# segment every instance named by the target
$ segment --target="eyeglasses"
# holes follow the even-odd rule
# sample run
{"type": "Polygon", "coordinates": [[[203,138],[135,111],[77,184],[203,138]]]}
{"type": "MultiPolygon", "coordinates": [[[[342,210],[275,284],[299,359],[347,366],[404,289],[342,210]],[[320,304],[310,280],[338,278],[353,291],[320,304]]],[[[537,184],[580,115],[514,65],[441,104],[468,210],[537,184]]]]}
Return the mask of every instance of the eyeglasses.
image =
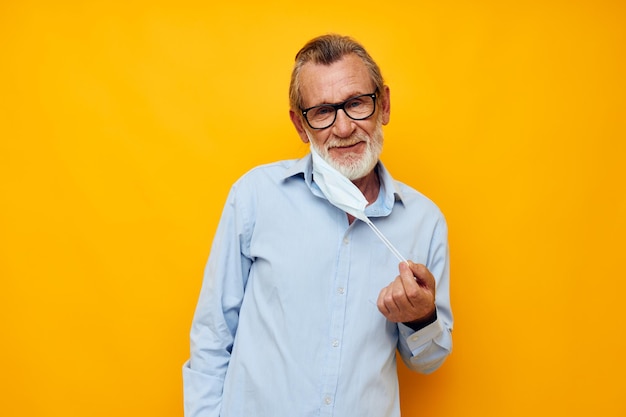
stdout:
{"type": "Polygon", "coordinates": [[[354,120],[363,120],[372,116],[375,111],[376,96],[377,90],[374,93],[355,96],[343,102],[335,104],[326,104],[315,106],[305,109],[301,109],[302,113],[308,124],[313,129],[325,129],[331,126],[335,122],[337,115],[337,111],[341,109],[350,118],[354,120]]]}

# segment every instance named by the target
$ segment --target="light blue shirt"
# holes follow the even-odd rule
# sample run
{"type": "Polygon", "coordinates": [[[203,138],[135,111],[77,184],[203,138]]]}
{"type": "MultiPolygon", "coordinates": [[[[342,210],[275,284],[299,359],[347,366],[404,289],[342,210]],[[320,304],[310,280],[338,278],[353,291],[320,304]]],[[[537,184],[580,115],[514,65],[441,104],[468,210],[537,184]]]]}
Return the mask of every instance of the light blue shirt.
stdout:
{"type": "Polygon", "coordinates": [[[378,200],[366,208],[366,214],[407,259],[426,265],[435,276],[437,321],[416,332],[404,325],[390,322],[379,311],[376,304],[379,292],[399,274],[398,261],[366,224],[357,219],[349,226],[347,215],[327,201],[312,178],[311,155],[304,158],[260,166],[250,171],[232,186],[214,239],[191,329],[191,357],[183,366],[185,417],[396,417],[400,415],[399,395],[395,353],[397,349],[406,365],[417,372],[428,373],[438,368],[451,351],[452,316],[449,299],[449,260],[446,222],[439,209],[423,195],[402,183],[394,181],[380,162],[377,167],[382,184],[378,200]]]}

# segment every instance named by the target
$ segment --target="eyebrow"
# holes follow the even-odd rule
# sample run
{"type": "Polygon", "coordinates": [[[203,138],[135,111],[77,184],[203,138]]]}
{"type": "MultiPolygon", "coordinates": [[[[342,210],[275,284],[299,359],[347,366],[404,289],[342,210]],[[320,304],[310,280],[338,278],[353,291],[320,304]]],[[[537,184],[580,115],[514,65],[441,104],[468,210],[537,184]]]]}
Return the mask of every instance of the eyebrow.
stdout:
{"type": "Polygon", "coordinates": [[[327,102],[327,101],[308,107],[308,108],[321,106],[328,105],[332,105],[342,103],[352,98],[362,95],[367,94],[371,94],[368,92],[360,92],[360,90],[355,90],[357,91],[352,93],[342,100],[335,102],[327,102]]]}

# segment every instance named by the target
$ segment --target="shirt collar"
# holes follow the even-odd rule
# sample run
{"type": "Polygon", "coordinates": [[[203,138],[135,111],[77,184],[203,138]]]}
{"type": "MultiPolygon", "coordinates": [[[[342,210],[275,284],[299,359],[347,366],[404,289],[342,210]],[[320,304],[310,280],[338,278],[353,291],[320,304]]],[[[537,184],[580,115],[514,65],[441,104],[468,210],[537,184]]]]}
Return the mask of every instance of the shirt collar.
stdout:
{"type": "Polygon", "coordinates": [[[310,153],[308,155],[295,161],[286,171],[283,179],[286,180],[292,177],[302,175],[307,185],[310,187],[312,182],[312,157],[310,153]]]}

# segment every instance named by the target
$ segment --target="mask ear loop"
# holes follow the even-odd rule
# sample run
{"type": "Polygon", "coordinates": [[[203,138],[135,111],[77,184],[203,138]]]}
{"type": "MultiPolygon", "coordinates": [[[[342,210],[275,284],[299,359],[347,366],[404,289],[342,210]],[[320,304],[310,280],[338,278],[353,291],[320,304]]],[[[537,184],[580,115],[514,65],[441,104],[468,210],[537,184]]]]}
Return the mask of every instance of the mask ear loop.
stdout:
{"type": "Polygon", "coordinates": [[[408,266],[408,262],[393,245],[382,233],[373,223],[369,218],[365,217],[367,220],[366,222],[368,225],[385,245],[394,255],[398,260],[407,264],[408,266]]]}

